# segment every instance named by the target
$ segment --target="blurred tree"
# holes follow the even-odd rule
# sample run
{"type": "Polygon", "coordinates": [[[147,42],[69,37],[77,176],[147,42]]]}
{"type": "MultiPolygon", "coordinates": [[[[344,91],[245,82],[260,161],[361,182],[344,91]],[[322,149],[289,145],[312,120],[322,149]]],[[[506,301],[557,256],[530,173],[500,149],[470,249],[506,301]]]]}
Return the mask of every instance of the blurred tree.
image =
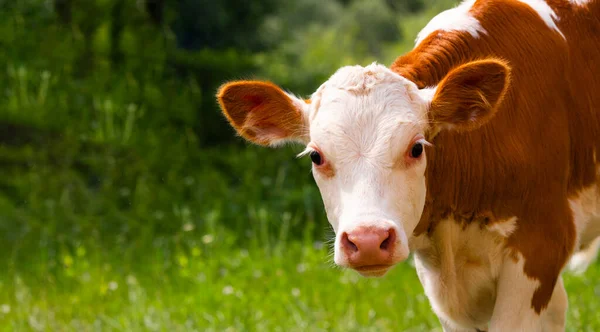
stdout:
{"type": "Polygon", "coordinates": [[[364,44],[367,48],[366,52],[377,57],[381,56],[382,49],[386,43],[397,41],[402,39],[402,34],[399,26],[398,17],[390,7],[387,1],[379,0],[353,0],[346,15],[340,24],[340,29],[348,31],[353,35],[352,39],[359,44],[364,44]]]}
{"type": "Polygon", "coordinates": [[[123,12],[125,8],[123,1],[118,1],[112,6],[110,18],[111,19],[110,38],[110,57],[113,64],[117,65],[121,63],[123,55],[119,47],[119,43],[122,32],[125,25],[125,17],[123,16],[123,12]]]}
{"type": "Polygon", "coordinates": [[[305,0],[300,0],[298,1],[292,1],[282,2],[275,12],[266,15],[258,30],[260,41],[269,49],[275,48],[285,41],[298,40],[303,33],[311,26],[327,27],[332,25],[342,17],[344,12],[344,8],[339,1],[305,0]]]}
{"type": "Polygon", "coordinates": [[[386,0],[386,4],[397,12],[403,12],[414,13],[424,10],[425,6],[424,0],[386,0]]]}
{"type": "Polygon", "coordinates": [[[134,83],[128,96],[137,102],[153,102],[148,109],[154,123],[167,122],[181,129],[192,128],[200,144],[207,145],[236,141],[219,112],[213,96],[217,87],[226,80],[252,76],[271,79],[301,93],[309,93],[342,64],[366,63],[380,58],[385,48],[403,38],[400,25],[403,15],[430,5],[433,0],[330,0],[297,0],[293,1],[261,0],[252,1],[238,0],[90,0],[86,1],[54,0],[0,1],[3,9],[0,18],[6,19],[0,25],[1,55],[8,59],[71,75],[74,80],[93,80],[98,84],[107,84],[115,80],[128,80],[134,83]],[[174,109],[167,101],[175,98],[169,93],[178,93],[162,87],[168,81],[189,83],[197,90],[185,106],[174,109]]]}
{"type": "Polygon", "coordinates": [[[259,58],[261,71],[259,76],[271,79],[301,94],[311,93],[341,65],[366,64],[379,58],[388,44],[397,42],[403,38],[400,26],[401,14],[396,14],[385,0],[360,0],[338,1],[300,0],[287,2],[275,13],[267,17],[260,31],[262,40],[270,47],[269,52],[263,52],[259,58]]]}
{"type": "Polygon", "coordinates": [[[187,49],[201,49],[205,48],[224,49],[230,47],[246,50],[258,50],[262,48],[260,41],[256,36],[256,31],[260,26],[265,16],[274,12],[284,2],[275,0],[255,0],[251,1],[241,0],[223,0],[219,1],[207,0],[180,0],[179,5],[179,18],[173,25],[180,47],[187,49]]]}
{"type": "Polygon", "coordinates": [[[59,19],[63,24],[67,24],[67,25],[71,23],[71,7],[72,5],[71,0],[54,0],[54,9],[59,19]]]}
{"type": "Polygon", "coordinates": [[[12,47],[6,47],[3,52],[17,54],[10,59],[35,62],[51,70],[67,70],[77,80],[93,79],[104,84],[124,76],[138,82],[130,97],[142,102],[148,91],[160,91],[151,98],[155,104],[149,110],[154,122],[167,121],[181,130],[192,127],[200,145],[209,145],[237,141],[219,112],[213,96],[219,84],[229,79],[253,76],[272,79],[291,89],[307,94],[342,64],[363,63],[379,58],[387,44],[396,42],[402,38],[399,22],[403,14],[418,9],[424,0],[393,1],[389,0],[298,0],[294,1],[260,0],[253,1],[237,0],[95,0],[83,1],[61,0],[29,0],[31,1],[2,2],[5,7],[14,9],[17,16],[25,18],[19,33],[5,36],[25,42],[12,47]],[[175,109],[163,100],[173,99],[160,87],[168,80],[193,83],[197,88],[193,103],[175,109]]]}
{"type": "MultiPolygon", "coordinates": [[[[249,78],[270,79],[286,89],[302,95],[310,94],[340,66],[383,61],[407,48],[412,42],[403,43],[402,27],[414,35],[432,13],[456,0],[293,0],[218,0],[0,0],[0,80],[3,84],[0,94],[0,175],[0,203],[6,197],[17,206],[27,206],[43,217],[48,215],[45,201],[72,201],[72,219],[61,218],[61,227],[81,223],[81,214],[108,215],[99,227],[109,233],[120,227],[136,227],[134,222],[124,222],[118,215],[145,222],[156,210],[170,211],[175,200],[196,205],[198,212],[205,208],[202,199],[208,197],[238,197],[222,206],[224,224],[230,223],[246,211],[248,196],[258,207],[268,197],[281,206],[281,211],[318,209],[319,203],[304,204],[315,195],[289,190],[298,178],[300,164],[289,161],[283,153],[279,159],[267,158],[248,148],[240,159],[239,151],[224,144],[246,144],[237,138],[219,111],[214,97],[217,87],[226,80],[249,78]],[[265,169],[278,174],[276,190],[266,193],[256,185],[255,174],[265,169]],[[243,175],[230,176],[240,167],[248,170],[243,175]],[[237,192],[239,183],[244,183],[243,192],[237,192]]],[[[181,229],[177,224],[167,224],[156,219],[157,229],[181,229]]],[[[267,175],[262,181],[272,181],[267,175]]]]}
{"type": "Polygon", "coordinates": [[[163,19],[165,7],[165,0],[145,0],[145,2],[146,10],[151,19],[153,23],[159,26],[163,25],[163,19]]]}

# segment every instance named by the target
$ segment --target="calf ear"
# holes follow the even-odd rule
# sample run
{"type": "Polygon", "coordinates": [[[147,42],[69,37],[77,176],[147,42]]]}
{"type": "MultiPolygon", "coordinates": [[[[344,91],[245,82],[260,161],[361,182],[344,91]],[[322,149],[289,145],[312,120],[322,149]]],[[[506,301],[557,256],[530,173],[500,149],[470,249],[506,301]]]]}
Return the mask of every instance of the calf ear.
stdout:
{"type": "Polygon", "coordinates": [[[476,129],[489,121],[495,114],[499,105],[504,97],[510,83],[510,68],[502,61],[493,59],[469,62],[450,71],[438,86],[432,99],[429,111],[429,117],[432,124],[440,129],[446,128],[461,131],[466,131],[476,129]]]}
{"type": "Polygon", "coordinates": [[[306,142],[308,138],[308,123],[306,114],[308,109],[308,104],[304,101],[286,93],[274,84],[268,82],[252,81],[234,81],[223,85],[219,88],[217,97],[223,113],[239,135],[256,144],[274,146],[289,141],[297,141],[306,142]]]}

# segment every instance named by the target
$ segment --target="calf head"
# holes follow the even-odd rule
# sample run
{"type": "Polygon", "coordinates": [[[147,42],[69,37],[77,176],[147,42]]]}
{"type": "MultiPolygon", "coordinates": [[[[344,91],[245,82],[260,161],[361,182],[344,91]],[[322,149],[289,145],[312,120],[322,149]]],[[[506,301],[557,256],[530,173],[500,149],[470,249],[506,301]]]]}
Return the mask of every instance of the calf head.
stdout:
{"type": "Polygon", "coordinates": [[[302,154],[312,159],[313,174],[322,196],[328,219],[336,234],[334,259],[336,264],[355,269],[365,276],[382,276],[391,266],[408,258],[410,238],[421,217],[425,205],[427,156],[425,148],[440,130],[472,131],[492,118],[508,86],[510,69],[500,60],[482,60],[468,63],[454,69],[435,87],[420,89],[412,82],[381,65],[351,66],[341,68],[313,94],[310,100],[303,100],[285,92],[275,85],[267,82],[249,81],[236,81],[225,84],[218,90],[218,99],[223,112],[231,124],[242,137],[259,145],[272,146],[294,141],[307,146],[302,154]]]}

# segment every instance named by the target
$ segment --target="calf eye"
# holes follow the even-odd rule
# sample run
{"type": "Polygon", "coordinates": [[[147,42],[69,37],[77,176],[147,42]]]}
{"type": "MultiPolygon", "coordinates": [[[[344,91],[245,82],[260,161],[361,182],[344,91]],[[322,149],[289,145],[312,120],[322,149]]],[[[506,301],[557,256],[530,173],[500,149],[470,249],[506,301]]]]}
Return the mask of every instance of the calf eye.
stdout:
{"type": "Polygon", "coordinates": [[[323,162],[323,160],[319,152],[315,151],[311,151],[313,152],[310,152],[310,157],[313,163],[318,166],[322,164],[323,162]]]}
{"type": "Polygon", "coordinates": [[[415,143],[412,148],[411,150],[411,154],[410,154],[412,158],[419,158],[422,154],[424,149],[422,143],[415,143]]]}

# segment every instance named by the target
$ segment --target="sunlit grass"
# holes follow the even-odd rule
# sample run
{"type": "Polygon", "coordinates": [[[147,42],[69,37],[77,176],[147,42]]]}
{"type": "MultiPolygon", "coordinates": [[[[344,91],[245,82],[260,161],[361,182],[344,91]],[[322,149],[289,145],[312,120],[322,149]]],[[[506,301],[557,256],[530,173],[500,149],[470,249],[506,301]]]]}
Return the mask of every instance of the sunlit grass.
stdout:
{"type": "MultiPolygon", "coordinates": [[[[51,243],[13,249],[27,252],[27,259],[11,261],[8,269],[0,272],[0,326],[7,331],[312,331],[376,331],[389,330],[420,331],[441,330],[424,294],[410,262],[398,266],[382,279],[366,279],[353,272],[334,268],[328,256],[328,248],[320,241],[312,239],[294,240],[262,246],[258,243],[241,249],[235,246],[236,236],[223,230],[210,234],[187,228],[174,237],[135,237],[130,248],[123,251],[103,246],[91,237],[76,239],[79,244],[68,248],[51,243]]],[[[583,278],[567,275],[566,283],[570,296],[569,331],[597,331],[600,327],[597,314],[600,307],[600,266],[596,263],[583,278]]],[[[17,252],[12,257],[24,257],[17,252]]]]}

